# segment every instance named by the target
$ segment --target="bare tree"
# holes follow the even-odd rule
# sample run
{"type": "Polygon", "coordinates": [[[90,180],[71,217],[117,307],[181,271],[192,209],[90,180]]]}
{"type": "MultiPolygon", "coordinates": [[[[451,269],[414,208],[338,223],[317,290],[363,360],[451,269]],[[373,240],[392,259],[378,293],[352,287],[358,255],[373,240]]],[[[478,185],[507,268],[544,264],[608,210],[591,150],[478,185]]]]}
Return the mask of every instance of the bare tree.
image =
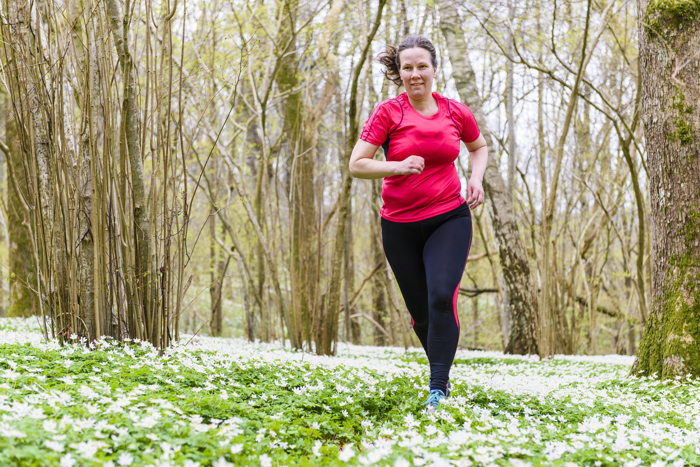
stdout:
{"type": "Polygon", "coordinates": [[[501,263],[512,314],[512,331],[508,341],[507,352],[521,354],[534,354],[538,351],[537,328],[537,299],[529,264],[521,241],[517,223],[510,202],[506,185],[500,175],[495,145],[487,126],[476,84],[476,79],[467,52],[467,46],[460,25],[459,15],[455,3],[446,0],[438,3],[440,10],[440,27],[446,38],[456,85],[461,98],[472,110],[489,148],[489,160],[484,178],[484,186],[490,201],[489,206],[495,233],[498,240],[501,263]]]}
{"type": "Polygon", "coordinates": [[[700,211],[698,207],[700,192],[700,125],[697,104],[700,100],[700,25],[697,5],[687,12],[662,2],[642,0],[639,5],[640,66],[642,86],[642,111],[647,148],[652,212],[652,306],[632,373],[663,378],[700,376],[700,333],[698,325],[700,318],[700,300],[697,285],[700,274],[700,211]]]}

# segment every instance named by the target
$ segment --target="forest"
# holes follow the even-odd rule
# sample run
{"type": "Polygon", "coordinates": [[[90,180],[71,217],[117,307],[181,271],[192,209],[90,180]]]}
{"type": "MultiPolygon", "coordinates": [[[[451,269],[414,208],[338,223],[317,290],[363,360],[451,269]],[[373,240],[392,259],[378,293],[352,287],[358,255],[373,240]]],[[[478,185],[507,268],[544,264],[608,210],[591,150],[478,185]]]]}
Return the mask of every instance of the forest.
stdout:
{"type": "MultiPolygon", "coordinates": [[[[0,421],[0,465],[42,466],[384,466],[700,466],[700,0],[481,0],[0,0],[0,421]],[[449,169],[464,198],[482,169],[485,202],[470,211],[471,249],[458,286],[450,285],[449,324],[456,331],[454,355],[437,338],[426,345],[408,310],[401,268],[391,269],[384,251],[383,180],[357,177],[353,156],[366,121],[386,102],[405,92],[385,78],[386,53],[413,34],[426,37],[435,45],[435,63],[408,75],[433,74],[432,89],[472,116],[488,150],[465,141],[449,169]],[[480,167],[473,153],[489,153],[480,167]]],[[[364,159],[387,168],[395,154],[378,146],[364,159]]],[[[430,51],[420,47],[403,52],[410,67],[430,51]]],[[[410,81],[412,92],[427,85],[410,81]]]]}
{"type": "MultiPolygon", "coordinates": [[[[377,54],[412,33],[433,40],[439,56],[435,91],[469,105],[488,144],[489,163],[484,180],[488,201],[473,212],[473,245],[459,290],[460,348],[523,354],[636,354],[649,319],[655,322],[654,261],[653,241],[672,238],[654,228],[652,212],[661,211],[689,240],[689,278],[697,273],[697,174],[697,64],[698,2],[651,0],[642,6],[630,1],[478,2],[387,0],[365,1],[117,1],[70,0],[50,2],[5,1],[2,18],[1,123],[2,174],[2,313],[9,317],[40,315],[45,338],[138,338],[164,349],[183,334],[239,337],[261,342],[284,341],[293,348],[334,355],[339,342],[412,347],[419,345],[382,249],[380,227],[381,181],[353,180],[346,167],[363,122],[378,103],[403,92],[384,78],[377,54]],[[675,158],[690,158],[672,177],[686,176],[678,219],[663,206],[674,205],[654,171],[675,158]],[[659,161],[650,159],[649,128],[654,109],[655,144],[666,152],[659,161]],[[650,75],[646,96],[642,74],[650,75]]],[[[465,147],[456,164],[464,185],[471,171],[465,147]]],[[[698,308],[693,284],[684,288],[687,312],[698,308]]],[[[660,248],[667,258],[679,258],[669,245],[660,248]]]]}

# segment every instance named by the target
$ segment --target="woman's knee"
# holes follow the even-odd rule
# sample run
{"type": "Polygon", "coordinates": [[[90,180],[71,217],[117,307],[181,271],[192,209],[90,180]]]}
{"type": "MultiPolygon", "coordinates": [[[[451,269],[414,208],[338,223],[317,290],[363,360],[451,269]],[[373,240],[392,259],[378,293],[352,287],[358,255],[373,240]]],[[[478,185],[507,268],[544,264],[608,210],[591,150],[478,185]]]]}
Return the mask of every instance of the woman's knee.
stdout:
{"type": "Polygon", "coordinates": [[[444,313],[452,315],[454,311],[455,290],[449,290],[441,287],[439,290],[431,291],[429,299],[430,308],[431,312],[435,312],[444,313]]]}

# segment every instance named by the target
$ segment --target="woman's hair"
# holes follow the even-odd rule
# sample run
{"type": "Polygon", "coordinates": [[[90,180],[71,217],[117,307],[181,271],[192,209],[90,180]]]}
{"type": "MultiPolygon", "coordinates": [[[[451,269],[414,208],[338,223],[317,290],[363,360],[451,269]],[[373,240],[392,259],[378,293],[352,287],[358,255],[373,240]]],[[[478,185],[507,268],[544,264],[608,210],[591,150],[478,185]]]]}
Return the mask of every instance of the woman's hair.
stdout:
{"type": "Polygon", "coordinates": [[[398,87],[402,86],[402,81],[400,77],[400,64],[399,55],[402,50],[419,47],[425,49],[430,53],[433,67],[438,65],[435,48],[431,41],[424,37],[419,35],[409,35],[397,47],[387,44],[385,52],[381,52],[377,57],[378,61],[385,67],[384,74],[387,79],[392,82],[398,87]]]}

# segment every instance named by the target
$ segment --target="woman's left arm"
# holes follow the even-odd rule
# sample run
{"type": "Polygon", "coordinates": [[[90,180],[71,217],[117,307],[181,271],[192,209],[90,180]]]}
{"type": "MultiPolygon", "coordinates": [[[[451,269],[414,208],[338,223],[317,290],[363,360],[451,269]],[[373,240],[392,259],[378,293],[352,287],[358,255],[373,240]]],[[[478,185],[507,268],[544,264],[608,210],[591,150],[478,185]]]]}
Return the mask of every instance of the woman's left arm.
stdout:
{"type": "Polygon", "coordinates": [[[482,184],[483,177],[486,169],[488,158],[488,150],[484,137],[480,134],[476,140],[470,143],[465,143],[470,155],[471,169],[472,173],[467,185],[467,202],[470,208],[474,209],[483,203],[485,198],[484,191],[482,184]]]}

